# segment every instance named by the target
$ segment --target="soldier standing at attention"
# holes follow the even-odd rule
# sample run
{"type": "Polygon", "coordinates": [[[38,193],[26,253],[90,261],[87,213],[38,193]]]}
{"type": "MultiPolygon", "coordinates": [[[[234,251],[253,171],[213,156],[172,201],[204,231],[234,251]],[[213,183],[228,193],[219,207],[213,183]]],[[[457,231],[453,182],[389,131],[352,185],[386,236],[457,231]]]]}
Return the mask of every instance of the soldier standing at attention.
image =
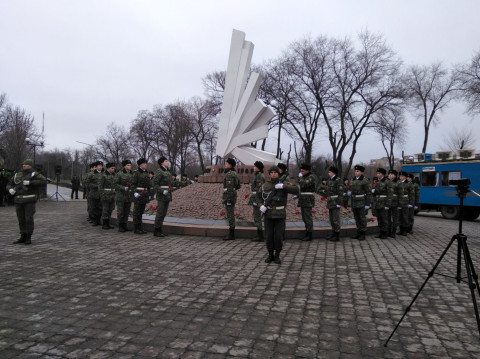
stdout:
{"type": "Polygon", "coordinates": [[[329,215],[330,223],[332,227],[332,235],[326,240],[333,241],[339,241],[340,229],[340,209],[342,205],[343,201],[344,186],[342,179],[338,178],[338,168],[331,166],[328,172],[329,179],[327,182],[327,187],[326,191],[327,195],[327,207],[329,211],[329,215]]]}
{"type": "Polygon", "coordinates": [[[374,238],[387,239],[388,237],[388,227],[387,214],[391,206],[392,200],[393,191],[391,181],[388,181],[385,176],[387,171],[383,168],[378,168],[376,172],[378,182],[373,186],[372,191],[376,199],[375,204],[375,211],[380,231],[380,233],[374,238]]]}
{"type": "Polygon", "coordinates": [[[289,176],[288,170],[286,165],[282,163],[278,163],[277,168],[278,166],[279,172],[279,181],[283,183],[286,182],[288,182],[289,176]]]}
{"type": "Polygon", "coordinates": [[[154,237],[163,237],[167,236],[162,230],[164,219],[166,215],[168,210],[169,204],[172,200],[172,176],[168,170],[169,166],[169,162],[166,157],[161,156],[157,163],[161,166],[155,173],[153,180],[153,187],[156,197],[158,206],[155,218],[154,231],[154,237]]]}
{"type": "Polygon", "coordinates": [[[283,243],[285,228],[286,208],[288,193],[294,194],[298,194],[298,189],[296,185],[291,185],[288,183],[283,183],[279,181],[279,167],[273,166],[269,169],[270,180],[262,185],[258,197],[261,205],[260,210],[264,215],[264,221],[268,256],[265,261],[267,264],[273,261],[277,264],[281,264],[281,260],[279,256],[283,248],[283,243]]]}
{"type": "Polygon", "coordinates": [[[147,232],[143,230],[142,225],[142,217],[145,210],[145,206],[149,201],[149,194],[151,181],[150,180],[149,173],[147,170],[147,159],[141,158],[137,161],[138,169],[133,174],[131,188],[130,188],[133,194],[134,200],[133,198],[134,205],[133,214],[134,234],[146,234],[147,232]]]}
{"type": "Polygon", "coordinates": [[[14,200],[21,237],[12,243],[17,244],[31,244],[31,239],[34,229],[34,217],[37,198],[37,189],[47,183],[46,178],[38,172],[32,171],[33,161],[30,159],[26,159],[23,163],[22,170],[16,173],[10,180],[6,188],[14,200]]]}
{"type": "Polygon", "coordinates": [[[415,212],[418,208],[420,192],[420,188],[418,183],[414,179],[414,175],[410,173],[407,176],[407,182],[410,184],[411,188],[410,190],[413,192],[414,199],[412,205],[412,207],[409,207],[409,226],[407,230],[408,234],[413,234],[413,228],[414,222],[415,212]]]}
{"type": "Polygon", "coordinates": [[[92,200],[89,195],[89,183],[91,180],[91,178],[93,175],[94,170],[95,172],[96,162],[94,162],[89,164],[89,172],[85,174],[84,178],[83,179],[83,183],[84,195],[86,196],[87,202],[87,212],[88,214],[87,221],[93,223],[94,219],[93,210],[92,200]]]}
{"type": "Polygon", "coordinates": [[[400,181],[398,182],[399,204],[399,230],[398,235],[406,236],[408,232],[409,226],[409,222],[408,218],[409,214],[409,208],[413,208],[414,200],[414,191],[412,191],[412,188],[406,179],[407,177],[407,173],[402,171],[399,174],[400,181]]]}
{"type": "Polygon", "coordinates": [[[110,225],[110,221],[111,215],[115,207],[115,163],[106,163],[106,171],[100,176],[98,186],[100,196],[102,205],[102,229],[113,229],[114,227],[110,225]]]}
{"type": "Polygon", "coordinates": [[[387,213],[388,233],[389,238],[396,238],[396,230],[398,226],[398,218],[399,196],[399,191],[397,179],[397,174],[398,174],[396,170],[389,170],[388,174],[388,178],[391,182],[392,186],[392,200],[390,208],[387,213]]]}
{"type": "Polygon", "coordinates": [[[367,228],[366,213],[370,207],[371,203],[371,187],[369,179],[364,176],[365,167],[358,165],[354,166],[355,176],[352,180],[350,189],[347,193],[351,199],[352,209],[354,216],[357,229],[357,234],[351,237],[352,239],[365,240],[365,236],[367,228]]]}
{"type": "Polygon", "coordinates": [[[0,205],[1,207],[5,206],[4,204],[5,194],[7,193],[6,188],[7,185],[9,181],[9,179],[6,174],[6,172],[4,168],[3,167],[0,171],[0,205]]]}
{"type": "Polygon", "coordinates": [[[98,188],[99,179],[102,175],[103,165],[103,161],[96,161],[95,164],[95,169],[92,173],[89,178],[88,184],[89,192],[89,198],[91,201],[90,205],[91,209],[92,216],[93,226],[97,226],[101,224],[102,206],[100,195],[98,188]]]}
{"type": "Polygon", "coordinates": [[[305,225],[305,234],[301,241],[312,241],[313,225],[312,209],[315,204],[315,199],[314,195],[316,188],[317,184],[317,180],[316,176],[311,173],[311,165],[306,163],[302,163],[300,168],[299,181],[300,192],[297,206],[301,208],[302,219],[305,225]]]}
{"type": "Polygon", "coordinates": [[[253,211],[254,222],[257,229],[257,236],[251,240],[254,242],[263,242],[264,238],[262,228],[262,214],[260,211],[260,204],[258,195],[260,190],[262,186],[265,182],[265,177],[263,173],[264,168],[264,164],[260,161],[256,161],[254,164],[254,178],[251,184],[251,192],[248,204],[252,205],[253,211]]]}
{"type": "Polygon", "coordinates": [[[237,198],[237,191],[240,187],[240,181],[235,170],[236,161],[232,158],[228,158],[225,165],[225,176],[223,182],[223,187],[222,202],[225,206],[226,210],[227,218],[229,226],[229,234],[222,240],[235,240],[235,218],[234,213],[235,209],[235,205],[237,198]]]}
{"type": "Polygon", "coordinates": [[[131,195],[130,187],[132,183],[133,173],[131,169],[132,165],[130,159],[122,161],[123,170],[117,173],[115,177],[115,198],[117,210],[117,217],[119,232],[124,232],[129,231],[127,224],[131,208],[131,195]]]}

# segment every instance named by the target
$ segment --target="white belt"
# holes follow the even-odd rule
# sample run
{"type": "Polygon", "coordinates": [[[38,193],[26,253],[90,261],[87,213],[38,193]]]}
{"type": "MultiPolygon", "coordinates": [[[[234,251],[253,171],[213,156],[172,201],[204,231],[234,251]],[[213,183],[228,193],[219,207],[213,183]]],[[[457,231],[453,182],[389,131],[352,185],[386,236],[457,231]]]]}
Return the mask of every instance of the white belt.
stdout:
{"type": "Polygon", "coordinates": [[[280,210],[285,208],[285,206],[274,206],[272,207],[268,207],[269,209],[276,210],[280,210]]]}
{"type": "Polygon", "coordinates": [[[104,188],[103,191],[109,191],[107,192],[111,191],[114,191],[114,189],[108,188],[104,188]]]}
{"type": "Polygon", "coordinates": [[[378,197],[382,198],[386,198],[388,196],[386,195],[381,195],[378,197]]]}
{"type": "Polygon", "coordinates": [[[258,192],[252,192],[251,194],[253,195],[257,193],[258,192]]]}
{"type": "Polygon", "coordinates": [[[161,186],[159,188],[164,189],[168,189],[171,187],[167,186],[161,186]]]}
{"type": "Polygon", "coordinates": [[[16,197],[20,199],[27,198],[33,198],[37,196],[35,195],[19,195],[16,197]]]}
{"type": "Polygon", "coordinates": [[[361,198],[365,197],[365,194],[361,194],[363,195],[353,195],[354,198],[361,198]]]}
{"type": "Polygon", "coordinates": [[[144,191],[142,190],[147,190],[147,188],[142,188],[138,187],[134,190],[144,191]]]}
{"type": "MultiPolygon", "coordinates": [[[[228,188],[224,188],[223,190],[224,192],[228,190],[228,188]]],[[[236,190],[234,189],[233,189],[234,191],[236,190]]]]}
{"type": "Polygon", "coordinates": [[[336,196],[330,196],[327,198],[332,198],[333,199],[338,198],[338,195],[334,195],[336,196]]]}
{"type": "Polygon", "coordinates": [[[313,193],[311,192],[301,192],[300,195],[313,195],[313,193]]]}
{"type": "Polygon", "coordinates": [[[403,197],[409,197],[409,195],[403,195],[403,197]]]}

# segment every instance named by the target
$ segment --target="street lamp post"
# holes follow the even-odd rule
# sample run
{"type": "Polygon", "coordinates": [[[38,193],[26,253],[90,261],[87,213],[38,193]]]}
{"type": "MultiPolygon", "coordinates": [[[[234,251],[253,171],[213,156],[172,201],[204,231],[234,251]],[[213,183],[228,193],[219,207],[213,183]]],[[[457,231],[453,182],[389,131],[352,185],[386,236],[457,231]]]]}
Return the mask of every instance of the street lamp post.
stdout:
{"type": "Polygon", "coordinates": [[[32,146],[33,148],[34,155],[33,158],[33,166],[35,169],[36,161],[36,147],[42,147],[44,146],[44,142],[42,141],[39,142],[41,143],[36,143],[31,140],[32,139],[26,138],[26,144],[32,146]]]}

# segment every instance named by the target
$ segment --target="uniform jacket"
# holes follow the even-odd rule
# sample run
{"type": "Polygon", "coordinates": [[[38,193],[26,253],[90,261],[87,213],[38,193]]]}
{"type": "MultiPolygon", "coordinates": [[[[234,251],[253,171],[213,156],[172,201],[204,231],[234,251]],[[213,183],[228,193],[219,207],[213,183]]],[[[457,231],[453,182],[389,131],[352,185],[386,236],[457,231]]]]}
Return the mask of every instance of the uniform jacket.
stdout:
{"type": "Polygon", "coordinates": [[[173,188],[172,184],[173,182],[171,173],[165,168],[161,166],[155,173],[153,180],[153,187],[156,197],[157,201],[168,202],[172,200],[172,194],[173,188]],[[168,191],[167,195],[162,194],[165,190],[168,191]]]}
{"type": "Polygon", "coordinates": [[[365,206],[371,206],[372,196],[370,180],[362,175],[362,176],[358,177],[354,177],[350,183],[351,187],[349,187],[351,194],[351,198],[352,208],[361,208],[365,206]]]}
{"type": "Polygon", "coordinates": [[[313,207],[315,204],[315,199],[314,194],[316,190],[317,183],[317,179],[315,175],[310,172],[305,175],[299,178],[299,184],[300,190],[298,203],[298,207],[313,207]]]}
{"type": "Polygon", "coordinates": [[[392,189],[392,198],[391,207],[394,208],[398,207],[399,205],[399,201],[400,195],[399,191],[400,191],[398,183],[399,183],[397,179],[395,177],[395,179],[391,181],[392,189]]]}
{"type": "Polygon", "coordinates": [[[105,171],[104,173],[100,175],[98,185],[100,197],[102,201],[109,202],[113,202],[115,199],[115,174],[110,173],[109,171],[105,171]]]}
{"type": "Polygon", "coordinates": [[[413,186],[406,180],[402,181],[398,181],[399,194],[399,207],[405,207],[409,205],[414,205],[415,198],[413,186]]]}
{"type": "Polygon", "coordinates": [[[230,203],[235,204],[237,197],[237,190],[241,187],[240,181],[237,174],[234,169],[228,169],[226,173],[223,181],[223,185],[222,204],[230,203]]]}
{"type": "Polygon", "coordinates": [[[131,202],[131,194],[130,187],[132,183],[133,179],[133,172],[123,169],[115,175],[114,185],[115,191],[115,198],[116,202],[131,202]]]}
{"type": "Polygon", "coordinates": [[[343,205],[343,201],[344,185],[343,180],[336,175],[327,180],[327,187],[326,191],[327,199],[327,208],[332,209],[337,207],[337,205],[343,205]]]}
{"type": "Polygon", "coordinates": [[[288,197],[288,193],[293,194],[299,194],[298,186],[283,182],[283,189],[275,189],[275,184],[282,183],[278,180],[272,180],[265,182],[262,186],[259,193],[259,204],[267,206],[267,210],[264,214],[265,218],[273,218],[275,219],[286,218],[286,206],[288,197]]]}
{"type": "Polygon", "coordinates": [[[414,205],[417,206],[418,206],[419,202],[420,192],[420,188],[419,184],[415,182],[411,182],[413,186],[414,198],[414,205]]]}
{"type": "Polygon", "coordinates": [[[251,192],[248,204],[251,205],[255,205],[259,203],[258,194],[261,188],[261,187],[265,182],[265,177],[263,173],[259,171],[257,171],[251,184],[251,192]]]}
{"type": "Polygon", "coordinates": [[[10,180],[6,187],[7,191],[13,188],[16,192],[14,195],[14,203],[22,204],[23,203],[33,203],[37,201],[37,187],[47,184],[46,178],[42,174],[38,172],[32,171],[32,169],[28,169],[17,172],[10,180]],[[30,182],[28,186],[24,185],[22,181],[28,181],[30,182]]]}
{"type": "Polygon", "coordinates": [[[391,181],[384,177],[382,179],[377,181],[372,187],[375,199],[375,209],[382,209],[385,207],[391,207],[392,205],[393,194],[393,190],[391,181]]]}
{"type": "Polygon", "coordinates": [[[88,198],[95,199],[100,199],[100,194],[98,190],[98,184],[99,180],[102,175],[102,172],[95,170],[94,171],[89,173],[86,178],[85,181],[87,183],[88,191],[88,198]]]}
{"type": "Polygon", "coordinates": [[[134,201],[139,201],[147,203],[149,200],[149,196],[151,181],[149,176],[149,172],[140,168],[133,172],[132,181],[130,188],[131,193],[137,193],[141,196],[137,198],[133,198],[134,201]]]}

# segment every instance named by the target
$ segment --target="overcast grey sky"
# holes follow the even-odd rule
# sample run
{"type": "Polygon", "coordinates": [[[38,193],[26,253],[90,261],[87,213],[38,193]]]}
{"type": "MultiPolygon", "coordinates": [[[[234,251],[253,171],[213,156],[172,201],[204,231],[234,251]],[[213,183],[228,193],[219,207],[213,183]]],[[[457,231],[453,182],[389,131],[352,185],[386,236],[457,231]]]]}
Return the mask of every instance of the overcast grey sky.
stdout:
{"type": "MultiPolygon", "coordinates": [[[[127,128],[140,110],[194,96],[204,96],[201,80],[208,72],[226,69],[232,28],[246,32],[246,39],[254,43],[253,64],[277,57],[290,43],[306,35],[314,36],[353,37],[363,29],[383,34],[390,45],[407,64],[426,65],[439,60],[448,65],[469,61],[480,46],[478,19],[480,4],[479,0],[405,0],[401,1],[367,0],[308,1],[304,0],[191,0],[187,1],[103,0],[0,0],[0,93],[6,93],[10,103],[26,109],[35,117],[38,129],[44,112],[47,149],[84,148],[77,141],[93,144],[98,136],[104,134],[109,123],[114,122],[127,128]]],[[[443,150],[444,139],[456,126],[471,128],[477,135],[476,150],[480,150],[480,131],[465,113],[463,104],[455,104],[441,116],[441,124],[431,131],[428,152],[443,150]]],[[[423,128],[420,122],[410,121],[406,154],[422,152],[423,128]]],[[[359,145],[357,162],[384,156],[383,148],[372,141],[375,137],[367,136],[359,145]]],[[[316,154],[330,152],[327,142],[319,138],[316,154]]]]}

